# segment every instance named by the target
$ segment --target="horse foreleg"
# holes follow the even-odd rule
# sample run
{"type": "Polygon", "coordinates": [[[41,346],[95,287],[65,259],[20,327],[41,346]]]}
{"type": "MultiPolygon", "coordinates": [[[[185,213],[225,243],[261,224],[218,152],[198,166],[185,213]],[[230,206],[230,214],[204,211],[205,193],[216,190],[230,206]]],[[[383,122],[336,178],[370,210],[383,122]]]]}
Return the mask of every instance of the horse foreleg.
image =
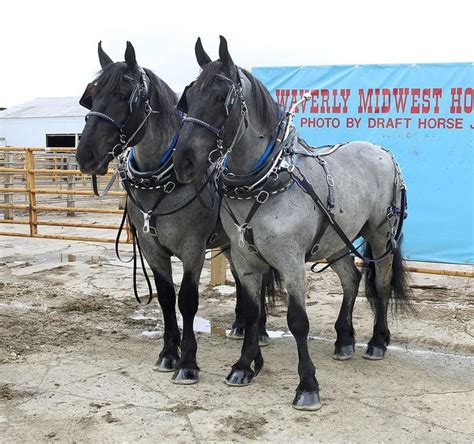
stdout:
{"type": "Polygon", "coordinates": [[[191,260],[183,258],[183,265],[184,273],[178,297],[178,304],[183,320],[183,331],[181,345],[182,357],[176,365],[176,370],[172,378],[172,382],[179,384],[193,384],[198,382],[199,378],[199,368],[196,361],[197,343],[193,327],[194,319],[198,309],[198,300],[199,296],[198,287],[204,259],[204,248],[199,258],[191,260]]]}
{"type": "MultiPolygon", "coordinates": [[[[231,272],[234,278],[236,289],[236,296],[235,319],[228,335],[229,339],[234,339],[243,340],[245,331],[245,319],[243,309],[243,294],[240,279],[236,271],[229,253],[225,255],[229,262],[231,272]]],[[[264,276],[262,283],[261,295],[260,316],[258,322],[258,338],[260,347],[269,345],[268,334],[266,331],[266,319],[265,299],[267,288],[271,284],[267,281],[273,277],[267,272],[264,276]]]]}
{"type": "Polygon", "coordinates": [[[235,282],[236,292],[236,297],[235,318],[228,336],[231,339],[235,339],[244,340],[245,322],[243,310],[242,293],[242,288],[241,283],[230,256],[230,252],[225,253],[225,254],[230,266],[230,269],[233,276],[235,282]]]}
{"type": "Polygon", "coordinates": [[[335,271],[339,278],[343,289],[343,299],[338,317],[335,326],[337,336],[333,358],[337,360],[347,360],[353,356],[355,344],[355,335],[352,320],[353,309],[357,295],[361,277],[361,273],[354,264],[354,260],[351,256],[347,256],[331,264],[331,268],[335,271]]]}
{"type": "Polygon", "coordinates": [[[180,345],[180,334],[177,323],[175,306],[176,302],[176,296],[172,279],[171,266],[170,257],[164,257],[155,255],[152,261],[153,265],[152,267],[158,295],[158,300],[162,310],[164,322],[163,348],[159,355],[159,357],[155,364],[155,370],[159,371],[168,372],[173,371],[179,359],[178,349],[180,345]]]}
{"type": "Polygon", "coordinates": [[[315,368],[308,351],[309,320],[307,315],[305,302],[306,298],[306,278],[303,258],[301,258],[301,263],[284,264],[285,268],[282,272],[282,274],[288,294],[288,305],[287,320],[289,328],[295,339],[297,344],[299,362],[298,363],[298,370],[300,382],[296,390],[296,395],[292,404],[294,408],[301,410],[318,410],[321,406],[319,395],[319,386],[315,374],[315,368]]]}
{"type": "Polygon", "coordinates": [[[233,365],[231,371],[226,379],[227,384],[233,386],[241,386],[249,384],[253,378],[258,374],[263,365],[263,361],[258,340],[258,322],[260,314],[260,299],[262,280],[264,269],[260,269],[249,265],[245,259],[237,252],[232,251],[232,256],[242,284],[242,304],[245,321],[245,334],[240,357],[238,361],[233,365]],[[252,363],[255,363],[254,368],[252,368],[252,363]]]}

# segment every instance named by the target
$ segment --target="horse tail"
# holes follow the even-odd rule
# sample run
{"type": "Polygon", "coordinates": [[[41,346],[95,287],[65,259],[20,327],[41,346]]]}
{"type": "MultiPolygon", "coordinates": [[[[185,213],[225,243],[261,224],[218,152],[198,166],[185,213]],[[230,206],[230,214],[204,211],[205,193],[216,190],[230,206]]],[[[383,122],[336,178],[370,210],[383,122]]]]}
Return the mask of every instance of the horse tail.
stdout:
{"type": "Polygon", "coordinates": [[[274,306],[277,297],[281,294],[282,288],[282,284],[281,277],[279,273],[276,269],[270,267],[269,271],[265,273],[263,277],[262,294],[262,302],[264,302],[270,306],[274,306]]]}
{"type": "MultiPolygon", "coordinates": [[[[412,292],[409,285],[408,279],[408,275],[403,258],[401,246],[403,237],[401,237],[398,243],[393,247],[392,254],[392,258],[391,299],[394,304],[396,312],[414,312],[414,308],[412,302],[412,292]]],[[[376,269],[374,261],[365,264],[366,269],[365,278],[365,291],[366,297],[370,304],[373,311],[375,311],[376,301],[378,294],[375,283],[376,269]]],[[[373,254],[369,243],[366,243],[364,255],[369,259],[373,259],[373,254]]]]}

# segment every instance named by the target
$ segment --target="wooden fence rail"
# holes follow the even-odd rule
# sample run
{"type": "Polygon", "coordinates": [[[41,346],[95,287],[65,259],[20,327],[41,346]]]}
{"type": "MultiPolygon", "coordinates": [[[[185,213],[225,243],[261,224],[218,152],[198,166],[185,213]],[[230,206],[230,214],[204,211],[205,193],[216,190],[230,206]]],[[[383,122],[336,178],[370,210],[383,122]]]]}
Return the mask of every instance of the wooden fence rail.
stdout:
{"type": "MultiPolygon", "coordinates": [[[[107,214],[119,215],[124,212],[119,209],[88,207],[75,207],[74,196],[86,196],[95,197],[92,191],[73,189],[75,181],[69,179],[78,177],[87,181],[89,179],[73,166],[75,164],[69,160],[65,162],[56,162],[55,156],[68,155],[75,153],[75,148],[34,148],[0,147],[0,153],[3,153],[3,162],[5,166],[0,167],[0,174],[5,175],[4,187],[0,188],[0,193],[5,193],[4,203],[0,203],[0,209],[4,209],[4,219],[0,220],[2,224],[28,225],[30,234],[4,231],[0,231],[0,235],[54,239],[83,240],[98,242],[113,242],[113,239],[94,236],[84,236],[38,233],[38,226],[44,226],[118,230],[119,224],[88,223],[84,222],[78,223],[68,222],[42,221],[38,219],[38,213],[56,213],[63,212],[68,215],[78,213],[107,214]],[[41,195],[67,195],[66,207],[50,205],[37,205],[37,198],[41,195]],[[42,154],[53,157],[52,168],[37,168],[38,163],[45,164],[44,160],[36,159],[36,156],[42,154]],[[24,167],[13,167],[7,166],[13,163],[12,154],[24,156],[24,167]],[[21,174],[24,178],[25,187],[14,187],[13,174],[21,174]],[[28,212],[28,220],[13,218],[13,210],[22,210],[28,212]],[[26,194],[28,203],[23,204],[15,203],[12,197],[15,194],[26,194]],[[54,182],[64,175],[67,179],[67,189],[59,189],[54,182]],[[48,184],[52,188],[42,187],[37,187],[38,177],[44,178],[44,176],[51,179],[48,184]],[[57,169],[58,165],[67,169],[57,169]]],[[[127,194],[123,191],[110,191],[109,196],[114,197],[123,197],[127,194]]],[[[127,239],[121,242],[131,242],[130,233],[127,226],[127,239]]]]}

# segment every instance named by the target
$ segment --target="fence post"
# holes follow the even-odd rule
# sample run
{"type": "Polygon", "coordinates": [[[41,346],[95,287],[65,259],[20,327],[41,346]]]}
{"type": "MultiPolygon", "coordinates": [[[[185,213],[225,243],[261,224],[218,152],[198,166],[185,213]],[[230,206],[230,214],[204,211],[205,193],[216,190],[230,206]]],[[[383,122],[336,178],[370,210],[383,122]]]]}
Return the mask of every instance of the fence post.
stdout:
{"type": "MultiPolygon", "coordinates": [[[[4,178],[4,187],[9,188],[13,187],[13,177],[14,179],[13,173],[5,173],[4,178]]],[[[4,165],[6,168],[11,167],[12,164],[11,159],[12,153],[5,150],[4,155],[4,165]]],[[[9,205],[13,204],[13,193],[6,192],[4,196],[4,200],[5,204],[9,204],[9,205]]],[[[13,219],[14,215],[13,214],[13,209],[6,208],[4,211],[4,219],[9,220],[13,219]]]]}
{"type": "MultiPolygon", "coordinates": [[[[73,191],[75,187],[75,174],[67,174],[67,189],[73,191]]],[[[66,162],[67,166],[67,170],[71,170],[75,169],[73,160],[74,160],[73,156],[67,153],[66,162]]],[[[75,198],[73,194],[67,194],[67,208],[75,208],[75,198]]],[[[72,217],[77,214],[74,212],[67,212],[67,216],[72,217]]]]}
{"type": "Polygon", "coordinates": [[[34,154],[32,149],[26,149],[26,168],[27,190],[29,202],[29,216],[30,236],[34,236],[38,233],[37,224],[37,213],[35,208],[36,206],[36,195],[34,191],[35,187],[35,175],[33,171],[34,167],[34,154]]]}
{"type": "MultiPolygon", "coordinates": [[[[210,283],[212,287],[213,286],[224,285],[226,282],[226,260],[224,255],[220,253],[220,255],[212,259],[211,260],[211,279],[210,283]]],[[[211,250],[211,255],[215,255],[222,250],[216,249],[211,250]]]]}

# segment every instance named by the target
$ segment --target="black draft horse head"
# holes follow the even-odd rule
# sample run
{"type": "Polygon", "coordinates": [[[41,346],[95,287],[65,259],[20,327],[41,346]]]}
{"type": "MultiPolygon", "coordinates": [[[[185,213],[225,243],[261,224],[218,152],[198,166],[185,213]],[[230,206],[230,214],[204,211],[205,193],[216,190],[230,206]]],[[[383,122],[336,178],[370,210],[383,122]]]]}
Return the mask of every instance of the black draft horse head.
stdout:
{"type": "Polygon", "coordinates": [[[102,70],[97,78],[88,85],[79,103],[91,111],[86,117],[86,123],[76,153],[76,158],[82,172],[89,174],[97,174],[102,175],[107,173],[109,162],[127,145],[139,143],[146,130],[144,125],[137,131],[140,125],[146,118],[149,106],[148,101],[149,78],[145,72],[137,63],[134,49],[131,43],[127,42],[124,62],[114,62],[103,50],[100,41],[98,47],[99,60],[102,70]]]}
{"type": "Polygon", "coordinates": [[[179,181],[183,183],[190,183],[201,178],[209,164],[208,159],[211,152],[216,149],[216,142],[223,137],[226,143],[229,135],[224,133],[224,126],[229,129],[228,133],[232,131],[229,127],[239,124],[240,113],[235,109],[239,107],[238,100],[237,87],[240,83],[237,69],[229,53],[226,40],[221,35],[219,51],[220,60],[212,61],[203,48],[200,38],[196,42],[195,48],[196,58],[203,71],[196,81],[187,86],[178,104],[178,108],[187,115],[181,130],[176,150],[173,156],[176,173],[179,181]]]}

